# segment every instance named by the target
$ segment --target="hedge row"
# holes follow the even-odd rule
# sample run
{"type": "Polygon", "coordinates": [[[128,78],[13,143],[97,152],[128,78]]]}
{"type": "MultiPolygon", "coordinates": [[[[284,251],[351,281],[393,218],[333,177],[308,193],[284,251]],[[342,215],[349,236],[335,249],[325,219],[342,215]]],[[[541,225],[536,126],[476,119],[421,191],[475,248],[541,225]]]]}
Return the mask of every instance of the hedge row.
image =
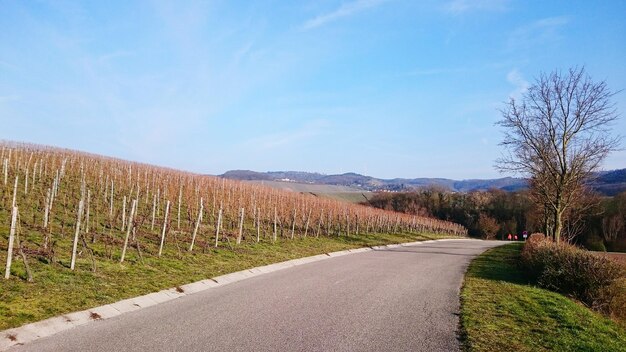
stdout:
{"type": "Polygon", "coordinates": [[[575,299],[598,311],[614,317],[622,321],[626,321],[626,271],[624,267],[608,258],[576,247],[569,244],[552,242],[540,234],[532,234],[526,243],[522,252],[522,262],[527,271],[539,286],[570,296],[575,299]]]}

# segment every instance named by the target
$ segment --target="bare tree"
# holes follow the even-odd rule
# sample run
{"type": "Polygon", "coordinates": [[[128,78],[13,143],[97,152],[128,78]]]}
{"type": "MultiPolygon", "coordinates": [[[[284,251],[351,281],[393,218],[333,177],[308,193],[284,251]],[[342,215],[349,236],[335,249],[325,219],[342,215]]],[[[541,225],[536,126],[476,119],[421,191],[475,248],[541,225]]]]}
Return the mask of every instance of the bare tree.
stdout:
{"type": "Polygon", "coordinates": [[[500,226],[497,221],[493,218],[485,214],[480,213],[478,222],[481,233],[482,239],[495,239],[498,231],[500,230],[500,226]]]}
{"type": "Polygon", "coordinates": [[[621,233],[624,228],[624,220],[620,214],[615,214],[602,219],[602,230],[603,236],[606,241],[612,241],[618,238],[619,234],[621,233]]]}
{"type": "Polygon", "coordinates": [[[609,90],[605,81],[595,82],[586,74],[584,68],[574,68],[565,73],[558,71],[547,74],[541,74],[535,82],[523,95],[519,102],[512,98],[501,111],[503,119],[497,123],[504,128],[505,137],[502,144],[508,152],[497,163],[497,167],[502,171],[512,171],[529,177],[531,189],[537,206],[544,208],[544,223],[546,233],[559,242],[568,211],[578,202],[580,195],[584,192],[586,183],[609,153],[617,148],[620,138],[610,136],[610,125],[619,117],[611,99],[616,93],[609,90]]]}

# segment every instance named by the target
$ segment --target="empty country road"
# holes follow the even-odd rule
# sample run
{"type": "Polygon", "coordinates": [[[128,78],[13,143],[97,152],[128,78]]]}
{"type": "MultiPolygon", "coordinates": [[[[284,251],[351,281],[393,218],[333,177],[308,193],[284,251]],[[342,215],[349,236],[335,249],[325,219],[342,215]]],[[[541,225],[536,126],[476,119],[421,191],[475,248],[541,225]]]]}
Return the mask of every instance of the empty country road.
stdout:
{"type": "Polygon", "coordinates": [[[449,351],[460,350],[457,334],[460,288],[467,265],[473,257],[504,242],[469,240],[452,240],[353,254],[302,265],[229,284],[106,320],[97,321],[15,348],[10,351],[449,351]]]}

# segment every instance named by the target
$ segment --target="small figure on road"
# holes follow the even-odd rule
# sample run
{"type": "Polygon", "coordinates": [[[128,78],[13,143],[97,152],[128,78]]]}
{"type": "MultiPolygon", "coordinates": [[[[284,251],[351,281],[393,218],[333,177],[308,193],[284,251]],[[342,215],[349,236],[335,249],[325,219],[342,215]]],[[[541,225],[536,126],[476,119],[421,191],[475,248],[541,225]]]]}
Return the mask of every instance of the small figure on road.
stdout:
{"type": "Polygon", "coordinates": [[[512,238],[512,236],[509,232],[507,239],[510,241],[512,238]]]}

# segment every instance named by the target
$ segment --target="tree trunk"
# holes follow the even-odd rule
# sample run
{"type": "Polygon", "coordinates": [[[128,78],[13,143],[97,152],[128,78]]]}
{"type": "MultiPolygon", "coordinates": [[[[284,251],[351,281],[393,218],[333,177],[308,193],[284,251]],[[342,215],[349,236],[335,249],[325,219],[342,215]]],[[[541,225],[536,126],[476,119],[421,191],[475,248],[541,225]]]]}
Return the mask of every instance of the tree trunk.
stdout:
{"type": "Polygon", "coordinates": [[[555,211],[554,216],[554,238],[555,242],[559,243],[561,238],[561,234],[563,227],[563,211],[562,207],[558,207],[555,211]]]}

